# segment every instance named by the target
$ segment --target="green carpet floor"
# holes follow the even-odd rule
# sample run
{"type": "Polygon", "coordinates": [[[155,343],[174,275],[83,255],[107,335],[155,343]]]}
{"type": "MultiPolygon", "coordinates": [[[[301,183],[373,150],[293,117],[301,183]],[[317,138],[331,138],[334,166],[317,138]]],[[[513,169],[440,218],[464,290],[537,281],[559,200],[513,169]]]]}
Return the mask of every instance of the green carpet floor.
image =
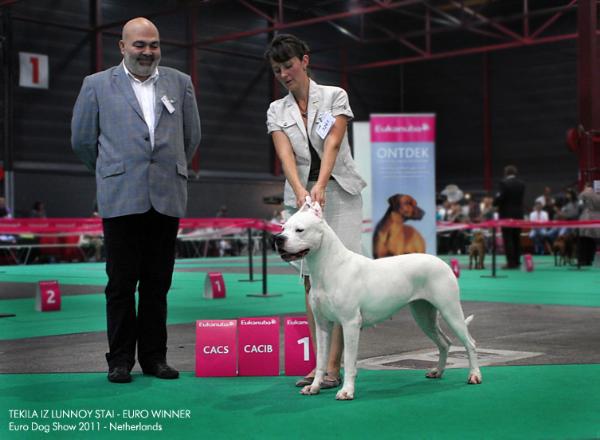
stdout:
{"type": "MultiPolygon", "coordinates": [[[[135,374],[133,384],[121,385],[108,383],[105,372],[68,374],[0,374],[0,439],[56,438],[83,439],[159,438],[186,439],[443,439],[600,439],[600,365],[548,365],[544,366],[483,367],[484,385],[466,386],[466,370],[449,370],[441,381],[425,380],[423,371],[360,371],[355,402],[336,402],[333,391],[327,390],[318,396],[300,396],[290,377],[195,378],[192,372],[183,372],[181,380],[167,382],[135,374]],[[181,416],[154,416],[151,410],[168,410],[181,416]],[[135,431],[126,429],[158,428],[162,431],[135,431]]],[[[188,323],[200,319],[232,318],[246,316],[265,316],[304,312],[303,288],[297,275],[268,275],[268,291],[283,296],[265,299],[247,297],[247,293],[261,293],[262,282],[242,283],[248,273],[223,273],[228,295],[224,300],[203,300],[204,271],[217,267],[247,267],[243,259],[180,260],[176,267],[195,270],[175,273],[169,300],[169,324],[188,323]]],[[[463,269],[459,279],[463,301],[483,301],[571,306],[600,307],[600,269],[593,268],[554,267],[550,257],[535,257],[535,272],[497,271],[506,278],[482,278],[491,272],[465,270],[466,259],[459,256],[463,269]]],[[[0,283],[0,313],[16,313],[16,317],[0,319],[0,340],[105,330],[104,298],[101,287],[97,294],[64,295],[61,312],[34,312],[34,298],[2,300],[0,283]]],[[[103,263],[0,267],[0,282],[25,283],[54,279],[65,285],[104,285],[106,281],[103,263]]],[[[269,260],[270,267],[286,265],[276,260],[269,260]]]]}
{"type": "MultiPolygon", "coordinates": [[[[177,268],[195,268],[199,271],[175,272],[171,291],[169,295],[169,309],[168,322],[172,324],[189,323],[199,319],[221,319],[248,316],[265,316],[304,312],[303,288],[297,275],[268,275],[268,293],[279,293],[283,296],[265,299],[247,297],[248,293],[262,293],[262,282],[246,283],[238,281],[249,277],[247,273],[223,273],[228,296],[221,300],[207,300],[203,298],[205,274],[202,270],[208,267],[246,267],[242,259],[209,259],[183,260],[177,263],[177,268]]],[[[550,257],[535,257],[536,269],[530,273],[519,271],[497,271],[506,278],[484,278],[492,271],[461,270],[460,281],[462,301],[481,301],[572,306],[600,307],[600,268],[553,267],[550,257]]],[[[104,296],[101,288],[97,294],[63,296],[62,311],[41,313],[34,310],[34,298],[2,300],[0,290],[0,313],[15,313],[16,317],[0,319],[0,340],[97,331],[105,331],[105,313],[104,296]]],[[[0,269],[0,281],[34,283],[40,280],[56,279],[62,284],[104,285],[106,281],[103,263],[86,263],[21,266],[5,266],[0,269]]],[[[286,264],[272,259],[270,266],[286,264]]],[[[466,260],[463,256],[460,263],[465,266],[466,260]]]]}
{"type": "Polygon", "coordinates": [[[0,375],[0,439],[53,438],[111,439],[132,438],[209,439],[461,439],[591,439],[600,437],[600,365],[554,366],[489,367],[483,369],[484,383],[479,386],[466,385],[466,370],[448,370],[443,380],[426,380],[422,371],[359,371],[357,399],[349,402],[334,401],[335,391],[327,390],[316,396],[300,396],[289,377],[229,378],[197,378],[188,372],[176,381],[164,381],[136,375],[132,384],[110,384],[103,373],[70,374],[0,375]],[[160,427],[161,431],[116,431],[126,423],[135,426],[144,425],[160,427]],[[184,418],[152,416],[151,409],[180,410],[184,418]],[[34,423],[49,426],[50,433],[31,432],[34,423]],[[72,433],[51,430],[73,424],[76,430],[72,433]],[[84,418],[66,417],[65,411],[79,411],[84,418]],[[11,427],[28,426],[30,431],[10,431],[11,427]],[[25,418],[16,418],[15,409],[30,411],[20,413],[25,418]],[[84,415],[83,410],[92,411],[90,416],[84,415]]]}

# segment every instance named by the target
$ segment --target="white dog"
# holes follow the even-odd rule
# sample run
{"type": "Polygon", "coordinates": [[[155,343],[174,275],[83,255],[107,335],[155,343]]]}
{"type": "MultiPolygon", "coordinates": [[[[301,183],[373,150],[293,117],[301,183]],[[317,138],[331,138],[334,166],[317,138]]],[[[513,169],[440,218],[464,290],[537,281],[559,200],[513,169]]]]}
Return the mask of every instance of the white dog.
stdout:
{"type": "Polygon", "coordinates": [[[307,198],[307,203],[284,224],[282,233],[275,236],[275,241],[281,256],[286,262],[305,257],[311,274],[310,303],[316,320],[317,366],[314,382],[302,389],[301,393],[307,395],[319,394],[320,384],[325,374],[332,324],[340,323],[343,329],[345,375],[343,385],[335,397],[339,400],[350,400],[354,398],[357,355],[360,329],[383,321],[407,304],[420,328],[432,339],[439,349],[438,367],[427,372],[427,378],[442,378],[451,342],[438,325],[438,310],[467,350],[470,366],[468,384],[478,384],[482,381],[474,341],[469,334],[467,326],[473,316],[465,320],[459,298],[459,287],[455,276],[449,266],[439,258],[426,254],[410,254],[373,260],[347,250],[323,218],[320,206],[307,198]]]}

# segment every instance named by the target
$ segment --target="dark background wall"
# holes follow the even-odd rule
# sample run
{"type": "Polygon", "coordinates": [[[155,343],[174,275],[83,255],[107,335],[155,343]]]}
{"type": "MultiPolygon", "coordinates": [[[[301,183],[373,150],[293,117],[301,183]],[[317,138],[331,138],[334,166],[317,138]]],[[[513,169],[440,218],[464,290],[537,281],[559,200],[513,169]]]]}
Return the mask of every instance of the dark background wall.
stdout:
{"type": "MultiPolygon", "coordinates": [[[[14,87],[14,151],[16,212],[25,216],[35,200],[45,201],[50,216],[87,216],[91,212],[95,193],[93,176],[80,165],[70,148],[70,121],[72,108],[84,76],[92,73],[93,38],[84,30],[90,26],[90,1],[24,0],[10,6],[15,81],[18,81],[18,51],[48,54],[50,61],[50,89],[43,90],[14,87]],[[65,28],[62,24],[81,26],[81,30],[65,28]]],[[[358,46],[328,24],[290,30],[308,42],[314,51],[311,60],[316,81],[326,84],[346,84],[356,120],[368,120],[370,113],[417,112],[437,113],[438,127],[436,180],[438,191],[451,182],[470,192],[483,193],[483,54],[472,55],[352,72],[345,78],[341,71],[342,60],[383,59],[397,56],[387,45],[358,46]],[[340,53],[338,42],[346,49],[340,53]]],[[[265,129],[265,112],[274,95],[271,69],[262,61],[262,54],[272,34],[259,34],[247,38],[204,46],[197,51],[198,102],[204,136],[200,147],[200,173],[190,181],[189,217],[211,217],[223,203],[227,205],[231,216],[269,217],[274,207],[263,203],[263,197],[281,194],[282,177],[273,175],[273,150],[265,129]]],[[[489,52],[492,146],[494,183],[500,180],[503,166],[511,162],[517,165],[528,184],[527,204],[548,184],[556,191],[577,182],[577,161],[565,147],[565,131],[577,123],[575,39],[563,42],[489,52]]],[[[197,3],[196,30],[198,38],[266,27],[267,21],[233,1],[197,3]]],[[[189,39],[188,14],[180,11],[152,18],[161,32],[163,58],[161,63],[190,73],[188,51],[176,43],[189,39]]],[[[101,12],[103,23],[123,21],[138,15],[179,8],[187,3],[176,1],[103,1],[101,12]]],[[[103,68],[118,64],[121,58],[117,47],[121,26],[117,25],[103,34],[103,68]]],[[[575,14],[562,18],[557,25],[575,31],[575,14]]],[[[294,20],[294,11],[286,11],[286,20],[294,20]]]]}

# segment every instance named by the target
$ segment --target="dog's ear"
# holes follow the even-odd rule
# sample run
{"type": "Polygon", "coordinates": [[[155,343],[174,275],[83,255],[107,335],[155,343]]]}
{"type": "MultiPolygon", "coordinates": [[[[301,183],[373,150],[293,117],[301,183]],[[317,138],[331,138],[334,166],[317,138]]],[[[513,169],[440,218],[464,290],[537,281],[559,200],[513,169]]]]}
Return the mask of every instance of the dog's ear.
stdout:
{"type": "Polygon", "coordinates": [[[394,194],[388,198],[388,203],[391,208],[395,211],[399,209],[400,205],[400,201],[401,197],[405,194],[394,194]]]}
{"type": "Polygon", "coordinates": [[[317,217],[322,218],[323,215],[321,205],[316,201],[311,205],[311,209],[317,217]]]}
{"type": "Polygon", "coordinates": [[[300,209],[300,211],[306,211],[310,209],[311,209],[312,205],[313,205],[312,200],[310,196],[306,196],[305,198],[305,202],[304,203],[300,209]]]}

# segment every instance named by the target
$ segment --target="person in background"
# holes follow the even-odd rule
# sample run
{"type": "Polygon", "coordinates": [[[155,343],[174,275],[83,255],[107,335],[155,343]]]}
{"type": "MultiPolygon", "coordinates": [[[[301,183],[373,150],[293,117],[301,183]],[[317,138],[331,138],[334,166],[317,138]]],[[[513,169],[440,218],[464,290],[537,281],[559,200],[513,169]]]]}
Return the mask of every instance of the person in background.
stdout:
{"type": "MultiPolygon", "coordinates": [[[[532,227],[528,236],[532,239],[534,247],[534,254],[539,255],[543,255],[545,251],[545,243],[547,232],[546,228],[542,228],[532,227]]],[[[549,220],[548,215],[546,211],[542,209],[542,204],[536,200],[532,211],[529,215],[529,220],[532,222],[546,222],[549,220]]]]}
{"type": "Polygon", "coordinates": [[[136,354],[143,373],[162,379],[177,379],[180,372],[167,364],[167,294],[171,285],[175,259],[175,247],[179,221],[186,211],[188,175],[187,166],[200,141],[200,122],[194,88],[189,76],[168,67],[158,67],[161,57],[159,30],[147,18],[139,17],[129,21],[124,25],[119,47],[124,59],[119,65],[86,77],[74,107],[71,126],[73,151],[96,176],[98,212],[103,225],[108,283],[105,290],[109,351],[106,355],[109,381],[119,383],[130,382],[136,354]],[[138,292],[138,305],[136,310],[136,287],[138,292]]]}
{"type": "Polygon", "coordinates": [[[549,186],[545,186],[542,195],[538,196],[535,200],[535,202],[539,202],[541,205],[543,210],[547,212],[550,220],[554,219],[555,214],[557,210],[556,205],[556,201],[552,194],[552,190],[549,186]]]}
{"type": "Polygon", "coordinates": [[[44,204],[40,201],[35,201],[30,212],[30,217],[33,218],[46,218],[47,216],[44,204]]]}
{"type": "MultiPolygon", "coordinates": [[[[494,199],[494,204],[498,209],[499,219],[515,219],[522,220],[524,216],[523,202],[525,191],[525,183],[517,177],[517,168],[513,165],[507,165],[504,170],[504,177],[499,184],[499,189],[494,199]]],[[[520,265],[520,258],[521,252],[520,237],[521,229],[502,227],[502,235],[504,243],[506,259],[506,265],[502,268],[509,269],[517,269],[520,265]]]]}
{"type": "Polygon", "coordinates": [[[481,214],[480,215],[481,221],[488,221],[494,219],[494,215],[496,211],[493,202],[493,197],[486,195],[482,199],[480,206],[480,210],[481,214]]]}
{"type": "MultiPolygon", "coordinates": [[[[600,228],[581,228],[578,246],[578,257],[581,265],[591,265],[594,260],[597,248],[600,243],[600,228]]],[[[583,207],[579,220],[600,220],[600,192],[596,192],[590,185],[586,185],[579,196],[583,207]]]]}
{"type": "MultiPolygon", "coordinates": [[[[271,103],[267,113],[267,128],[272,137],[276,152],[281,162],[286,179],[284,193],[285,217],[289,216],[305,203],[308,196],[323,207],[324,218],[349,250],[361,253],[362,209],[361,191],[367,185],[360,176],[352,159],[348,140],[347,125],[353,114],[349,104],[347,93],[339,87],[321,86],[311,79],[309,72],[309,47],[305,42],[292,35],[282,34],[273,39],[265,53],[265,59],[269,62],[276,79],[289,91],[288,95],[271,103]]],[[[338,387],[341,383],[340,372],[341,356],[343,352],[343,339],[341,327],[337,324],[333,330],[326,376],[320,388],[338,387]]],[[[315,324],[309,301],[310,287],[309,272],[304,264],[302,274],[305,286],[307,314],[314,348],[315,346],[315,324]]],[[[297,386],[310,385],[314,378],[314,370],[297,382],[297,386]]]]}
{"type": "MultiPolygon", "coordinates": [[[[581,210],[580,202],[577,194],[573,188],[566,189],[564,203],[556,211],[555,220],[578,220],[580,216],[581,210]]],[[[554,228],[547,233],[550,244],[559,236],[565,235],[571,232],[570,228],[564,227],[559,228],[554,228]]]]}

